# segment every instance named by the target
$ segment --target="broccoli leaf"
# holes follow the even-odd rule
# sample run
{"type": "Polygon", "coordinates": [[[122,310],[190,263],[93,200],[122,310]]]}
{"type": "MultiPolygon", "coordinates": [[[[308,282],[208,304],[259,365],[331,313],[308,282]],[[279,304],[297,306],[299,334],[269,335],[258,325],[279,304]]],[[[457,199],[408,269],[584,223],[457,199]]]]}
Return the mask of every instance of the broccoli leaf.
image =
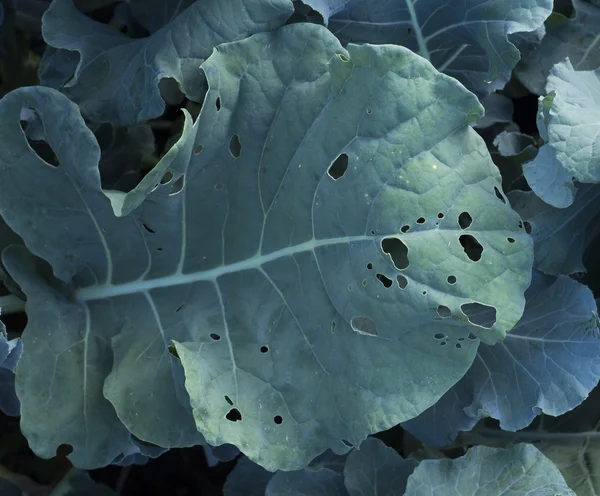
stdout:
{"type": "Polygon", "coordinates": [[[0,213],[35,255],[51,264],[54,280],[20,247],[9,247],[2,255],[8,269],[27,295],[28,323],[23,338],[26,350],[17,375],[23,429],[35,451],[48,456],[63,442],[73,445],[73,463],[94,466],[127,451],[128,431],[140,439],[164,447],[198,444],[203,434],[211,445],[232,444],[268,469],[299,469],[328,448],[343,454],[371,434],[417,416],[467,373],[480,340],[490,344],[501,340],[522,316],[524,290],[530,283],[533,249],[520,219],[500,191],[500,178],[483,141],[469,125],[483,112],[475,96],[404,47],[349,45],[346,51],[323,26],[296,23],[279,30],[217,47],[203,67],[210,87],[200,115],[193,125],[188,113],[181,138],[136,188],[124,196],[117,214],[99,182],[99,146],[73,103],[51,88],[22,88],[0,101],[0,213]],[[46,163],[31,149],[18,123],[23,107],[37,110],[58,163],[46,163]]]}

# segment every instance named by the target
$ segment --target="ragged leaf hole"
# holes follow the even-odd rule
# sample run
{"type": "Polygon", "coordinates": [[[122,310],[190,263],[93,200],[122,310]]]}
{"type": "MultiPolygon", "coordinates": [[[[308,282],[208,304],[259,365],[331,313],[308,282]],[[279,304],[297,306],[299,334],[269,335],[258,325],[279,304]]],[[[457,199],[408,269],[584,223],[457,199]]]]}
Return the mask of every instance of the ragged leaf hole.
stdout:
{"type": "Polygon", "coordinates": [[[493,327],[496,321],[496,308],[492,306],[487,305],[476,302],[461,304],[461,309],[469,321],[471,323],[475,325],[489,329],[493,327]]]}
{"type": "Polygon", "coordinates": [[[360,316],[351,318],[351,326],[354,331],[366,335],[372,335],[376,336],[378,333],[375,323],[369,318],[364,316],[360,316]]]}
{"type": "Polygon", "coordinates": [[[496,197],[504,203],[506,204],[506,200],[498,188],[495,185],[494,190],[496,197]]]}
{"type": "Polygon", "coordinates": [[[377,278],[380,282],[385,288],[389,288],[391,287],[393,283],[392,280],[383,274],[379,273],[377,273],[376,276],[377,278]]]}
{"type": "MultiPolygon", "coordinates": [[[[44,164],[53,168],[58,168],[60,165],[57,155],[51,145],[47,142],[45,128],[44,131],[44,138],[40,139],[32,139],[26,132],[29,123],[26,119],[22,121],[20,121],[22,132],[31,150],[37,157],[44,164]]],[[[43,127],[43,122],[36,109],[24,107],[21,113],[27,111],[33,115],[32,119],[37,120],[43,127]]]]}
{"type": "Polygon", "coordinates": [[[467,256],[471,261],[476,262],[480,260],[484,249],[483,247],[474,236],[470,235],[462,235],[459,237],[459,241],[464,251],[467,256]]]}
{"type": "Polygon", "coordinates": [[[328,169],[328,174],[332,179],[336,181],[343,177],[347,170],[348,166],[348,154],[342,153],[334,160],[328,169]]]}
{"type": "Polygon", "coordinates": [[[388,237],[381,240],[381,250],[388,255],[393,263],[396,269],[403,270],[409,266],[408,252],[408,248],[399,238],[393,237],[388,237]]]}
{"type": "Polygon", "coordinates": [[[237,409],[235,408],[231,408],[228,412],[225,417],[228,420],[232,422],[242,421],[242,416],[241,412],[237,409]]]}
{"type": "Polygon", "coordinates": [[[452,316],[452,314],[450,308],[444,305],[439,305],[436,310],[438,315],[442,318],[448,318],[452,316]]]}
{"type": "Polygon", "coordinates": [[[230,139],[229,146],[229,150],[231,154],[234,158],[238,158],[240,157],[242,148],[240,140],[238,135],[234,134],[230,139]]]}
{"type": "Polygon", "coordinates": [[[174,176],[172,172],[171,171],[167,171],[163,176],[160,182],[160,184],[164,185],[169,183],[173,178],[174,176]]]}
{"type": "Polygon", "coordinates": [[[460,214],[458,218],[458,223],[460,227],[462,230],[466,229],[470,227],[473,219],[469,213],[465,211],[460,214]]]}
{"type": "Polygon", "coordinates": [[[397,283],[400,289],[404,289],[407,287],[408,283],[408,279],[404,276],[400,274],[396,276],[397,283]]]}
{"type": "Polygon", "coordinates": [[[185,182],[185,177],[186,176],[182,175],[176,181],[172,183],[170,193],[169,191],[169,196],[172,196],[177,194],[180,193],[184,186],[185,182]]]}

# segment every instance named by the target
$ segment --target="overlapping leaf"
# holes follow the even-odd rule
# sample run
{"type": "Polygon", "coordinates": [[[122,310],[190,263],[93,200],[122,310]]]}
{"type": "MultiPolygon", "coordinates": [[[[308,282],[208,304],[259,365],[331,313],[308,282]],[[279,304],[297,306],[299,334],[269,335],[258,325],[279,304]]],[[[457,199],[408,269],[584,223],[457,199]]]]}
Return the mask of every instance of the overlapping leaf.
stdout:
{"type": "Polygon", "coordinates": [[[464,378],[457,384],[434,406],[415,419],[403,425],[428,445],[445,445],[450,443],[461,430],[468,431],[482,418],[489,416],[498,419],[502,429],[512,431],[524,428],[540,413],[558,416],[575,408],[584,400],[600,379],[600,346],[597,307],[592,293],[588,288],[565,276],[554,278],[537,273],[526,293],[527,302],[523,317],[502,343],[494,346],[481,346],[474,364],[464,378]]]}
{"type": "Polygon", "coordinates": [[[490,0],[483,3],[479,0],[463,0],[459,2],[444,0],[378,0],[366,2],[361,0],[302,0],[308,5],[320,12],[329,28],[343,42],[393,43],[405,46],[431,61],[437,69],[460,80],[466,87],[480,95],[486,95],[504,86],[520,57],[518,49],[508,37],[516,33],[531,32],[541,27],[552,11],[552,0],[490,0]]]}
{"type": "MultiPolygon", "coordinates": [[[[273,29],[283,24],[293,11],[291,0],[221,0],[197,1],[168,24],[156,31],[148,38],[132,39],[87,17],[76,9],[71,0],[54,0],[42,19],[44,40],[52,47],[59,49],[59,75],[53,78],[57,83],[66,82],[61,91],[79,105],[85,117],[97,122],[110,122],[126,126],[143,122],[162,114],[165,106],[158,89],[159,79],[171,77],[177,80],[183,92],[192,100],[201,101],[203,95],[202,75],[198,68],[217,44],[244,38],[254,33],[273,29]],[[66,55],[64,50],[79,52],[80,60],[72,79],[67,83],[65,75],[73,63],[72,56],[66,55]]],[[[58,61],[52,60],[45,65],[55,65],[58,61]]]]}
{"type": "Polygon", "coordinates": [[[466,455],[458,459],[428,460],[421,462],[409,479],[405,496],[423,496],[436,494],[441,490],[448,496],[473,496],[486,495],[521,496],[525,494],[539,496],[575,496],[574,492],[568,487],[556,466],[535,447],[527,444],[518,444],[506,449],[498,449],[479,446],[471,448],[466,455]]]}
{"type": "Polygon", "coordinates": [[[524,165],[523,172],[533,191],[545,202],[557,208],[565,208],[572,204],[576,191],[574,181],[582,183],[596,183],[600,182],[600,104],[600,69],[593,71],[576,71],[568,59],[552,67],[546,86],[547,96],[539,98],[538,127],[541,136],[546,142],[535,159],[524,165]]]}

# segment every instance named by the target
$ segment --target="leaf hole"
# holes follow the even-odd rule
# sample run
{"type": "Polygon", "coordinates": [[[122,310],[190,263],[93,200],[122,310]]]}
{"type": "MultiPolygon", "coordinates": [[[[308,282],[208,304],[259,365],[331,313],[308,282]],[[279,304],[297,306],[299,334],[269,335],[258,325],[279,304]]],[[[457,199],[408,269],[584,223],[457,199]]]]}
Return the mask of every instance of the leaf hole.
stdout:
{"type": "Polygon", "coordinates": [[[338,58],[344,62],[349,62],[349,58],[347,57],[343,54],[337,54],[338,58]]]}
{"type": "Polygon", "coordinates": [[[362,316],[357,317],[353,317],[351,320],[351,326],[354,331],[360,334],[367,335],[379,335],[375,324],[370,318],[362,316]]]}
{"type": "Polygon", "coordinates": [[[439,305],[436,310],[438,315],[442,318],[448,318],[452,316],[452,315],[451,311],[449,307],[443,305],[439,305]]]}
{"type": "Polygon", "coordinates": [[[181,304],[178,308],[174,311],[176,311],[176,313],[181,311],[186,305],[186,303],[181,304]]]}
{"type": "Polygon", "coordinates": [[[426,220],[424,217],[420,217],[415,221],[419,224],[424,224],[426,220]]]}
{"type": "Polygon", "coordinates": [[[391,287],[393,283],[393,281],[383,274],[379,273],[377,273],[376,276],[377,278],[385,288],[389,288],[391,287]]]}
{"type": "Polygon", "coordinates": [[[215,185],[215,189],[218,190],[224,189],[223,188],[223,184],[219,183],[215,185]]]}
{"type": "Polygon", "coordinates": [[[401,227],[401,232],[403,233],[407,233],[409,231],[410,227],[409,225],[405,225],[401,227]]]}
{"type": "Polygon", "coordinates": [[[422,293],[423,296],[427,295],[427,291],[425,290],[423,290],[422,293]]]}
{"type": "Polygon", "coordinates": [[[215,333],[211,333],[209,337],[215,341],[219,341],[221,339],[220,335],[215,333]]]}
{"type": "Polygon", "coordinates": [[[225,395],[224,397],[227,403],[231,406],[233,406],[234,403],[233,402],[230,398],[229,396],[225,395]]]}
{"type": "Polygon", "coordinates": [[[233,422],[241,421],[242,420],[242,416],[240,411],[239,410],[235,408],[231,408],[226,415],[225,418],[230,421],[233,422]]]}
{"type": "Polygon", "coordinates": [[[331,333],[333,334],[335,331],[336,324],[335,321],[332,321],[331,324],[331,333]]]}
{"type": "Polygon", "coordinates": [[[450,284],[455,284],[457,282],[457,278],[453,275],[451,275],[447,277],[447,282],[450,284]]]}
{"type": "Polygon", "coordinates": [[[156,233],[155,232],[155,230],[154,230],[147,225],[146,223],[142,223],[143,228],[148,232],[152,234],[156,233]]]}
{"type": "Polygon", "coordinates": [[[276,415],[273,419],[275,424],[280,425],[282,424],[283,420],[283,419],[280,415],[276,415]]]}
{"type": "Polygon", "coordinates": [[[437,214],[438,219],[443,219],[444,217],[444,213],[441,212],[437,214]]]}
{"type": "Polygon", "coordinates": [[[171,171],[167,171],[163,176],[160,182],[160,184],[164,185],[169,183],[173,178],[174,176],[172,172],[171,171]]]}
{"type": "Polygon", "coordinates": [[[506,204],[506,200],[498,188],[495,185],[494,190],[496,197],[504,203],[506,204]]]}
{"type": "Polygon", "coordinates": [[[524,224],[525,232],[526,230],[527,234],[531,234],[532,230],[532,228],[531,224],[527,221],[525,221],[524,224]]]}
{"type": "Polygon", "coordinates": [[[162,247],[158,247],[157,246],[156,251],[161,252],[163,251],[163,248],[162,247]]]}
{"type": "Polygon", "coordinates": [[[217,97],[215,104],[217,111],[220,111],[221,109],[221,101],[220,97],[217,97]]]}
{"type": "Polygon", "coordinates": [[[463,348],[462,347],[461,343],[456,343],[455,346],[457,349],[463,348]]]}
{"type": "Polygon", "coordinates": [[[372,113],[372,109],[371,108],[367,108],[366,111],[367,114],[371,114],[372,113]]]}
{"type": "Polygon", "coordinates": [[[400,289],[404,289],[407,287],[408,283],[408,281],[406,277],[400,274],[396,276],[397,283],[400,289]]]}
{"type": "Polygon", "coordinates": [[[383,238],[381,242],[381,247],[384,253],[386,253],[390,258],[396,269],[401,270],[405,269],[409,266],[408,253],[408,248],[399,238],[393,237],[383,238]]]}
{"type": "Polygon", "coordinates": [[[46,141],[47,135],[41,118],[37,110],[28,107],[24,107],[21,112],[21,119],[20,123],[23,134],[28,143],[30,148],[40,161],[46,165],[57,169],[60,165],[57,155],[51,145],[46,141]],[[30,132],[26,132],[31,125],[30,132]]]}
{"type": "Polygon", "coordinates": [[[169,354],[176,358],[180,358],[177,352],[176,348],[174,344],[171,344],[168,346],[168,350],[169,354]]]}
{"type": "Polygon", "coordinates": [[[265,352],[266,354],[269,350],[268,346],[264,345],[260,347],[260,352],[264,354],[265,352]]]}
{"type": "Polygon", "coordinates": [[[241,154],[241,149],[242,149],[238,134],[234,134],[231,138],[229,144],[229,150],[231,154],[234,158],[239,158],[241,154]]]}
{"type": "Polygon", "coordinates": [[[370,262],[368,263],[367,263],[366,267],[368,270],[372,270],[373,266],[374,265],[370,262]]]}
{"type": "Polygon", "coordinates": [[[362,286],[365,287],[369,284],[368,283],[366,279],[363,279],[362,282],[362,286]]]}
{"type": "Polygon", "coordinates": [[[336,181],[340,179],[346,173],[348,166],[348,158],[347,154],[342,153],[336,158],[330,166],[328,170],[328,174],[332,179],[336,181]]]}
{"type": "Polygon", "coordinates": [[[440,344],[440,346],[444,346],[448,343],[445,341],[441,341],[440,344]]]}
{"type": "Polygon", "coordinates": [[[193,154],[196,155],[200,154],[203,150],[203,146],[201,145],[197,145],[197,146],[193,148],[193,154]]]}
{"type": "Polygon", "coordinates": [[[348,440],[342,439],[341,441],[345,446],[349,448],[353,448],[354,447],[348,440]]]}
{"type": "Polygon", "coordinates": [[[467,337],[469,340],[473,341],[477,339],[477,336],[475,334],[471,333],[469,333],[467,337]]]}
{"type": "Polygon", "coordinates": [[[185,176],[181,175],[176,181],[172,183],[171,188],[168,196],[172,196],[177,194],[180,193],[184,186],[185,182],[185,176]]]}
{"type": "Polygon", "coordinates": [[[445,339],[446,337],[446,335],[442,333],[438,333],[434,334],[434,339],[439,340],[445,339]]]}
{"type": "Polygon", "coordinates": [[[496,321],[496,309],[497,308],[476,302],[461,304],[461,309],[471,324],[486,328],[492,328],[496,321]]]}
{"type": "Polygon", "coordinates": [[[458,223],[461,229],[466,229],[471,226],[472,222],[472,218],[470,214],[467,212],[463,212],[459,215],[458,219],[458,223]]]}
{"type": "Polygon", "coordinates": [[[479,243],[475,237],[471,235],[462,235],[459,237],[459,241],[462,246],[465,253],[471,261],[476,262],[480,260],[482,255],[483,250],[483,246],[479,243]]]}

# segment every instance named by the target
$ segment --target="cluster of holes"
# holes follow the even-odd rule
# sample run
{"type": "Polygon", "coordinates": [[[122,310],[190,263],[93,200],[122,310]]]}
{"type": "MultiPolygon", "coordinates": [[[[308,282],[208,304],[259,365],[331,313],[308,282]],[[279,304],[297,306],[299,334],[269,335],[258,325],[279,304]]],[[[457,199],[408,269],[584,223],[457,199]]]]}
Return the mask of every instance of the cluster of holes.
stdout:
{"type": "MultiPolygon", "coordinates": [[[[440,346],[445,346],[451,342],[450,338],[446,335],[442,333],[437,333],[432,337],[438,341],[440,346]]],[[[465,341],[465,337],[458,337],[454,346],[458,349],[463,348],[461,343],[465,341]]],[[[467,338],[472,341],[478,338],[470,332],[467,338]]]]}
{"type": "Polygon", "coordinates": [[[328,169],[327,173],[332,179],[336,181],[343,177],[347,170],[349,161],[348,158],[348,154],[342,153],[334,160],[328,169]]]}
{"type": "MultiPolygon", "coordinates": [[[[241,413],[237,408],[234,407],[229,410],[225,416],[225,418],[231,422],[236,422],[244,420],[241,413]]],[[[283,422],[283,417],[280,415],[275,415],[273,418],[273,422],[278,425],[281,425],[283,422]]],[[[233,404],[232,400],[227,396],[225,396],[225,399],[230,406],[234,405],[233,404]]]]}

